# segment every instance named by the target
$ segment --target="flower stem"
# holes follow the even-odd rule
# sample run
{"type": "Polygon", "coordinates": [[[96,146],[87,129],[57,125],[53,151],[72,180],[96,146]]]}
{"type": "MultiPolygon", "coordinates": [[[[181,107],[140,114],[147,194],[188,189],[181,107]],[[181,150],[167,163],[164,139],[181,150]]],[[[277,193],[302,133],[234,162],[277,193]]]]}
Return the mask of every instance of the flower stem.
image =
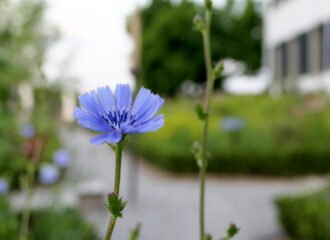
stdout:
{"type": "MultiPolygon", "coordinates": [[[[116,149],[116,159],[115,176],[114,187],[114,191],[119,197],[120,185],[121,167],[121,162],[123,147],[123,143],[124,139],[123,139],[119,142],[118,143],[116,149]]],[[[105,240],[110,240],[116,223],[117,217],[112,216],[110,219],[107,231],[105,238],[105,240]]]]}
{"type": "Polygon", "coordinates": [[[25,190],[26,192],[24,207],[22,214],[22,219],[20,233],[20,240],[27,240],[28,238],[29,230],[30,210],[31,201],[33,190],[34,181],[35,169],[36,165],[34,161],[30,161],[28,166],[27,177],[27,182],[25,190]]]}
{"type": "Polygon", "coordinates": [[[207,8],[205,18],[205,28],[202,32],[203,39],[204,55],[206,68],[207,78],[206,92],[204,102],[204,112],[206,113],[206,117],[204,120],[203,132],[202,147],[202,158],[200,170],[200,213],[199,211],[200,217],[200,240],[204,240],[205,236],[205,183],[206,179],[207,157],[207,146],[209,117],[210,101],[212,94],[213,90],[214,80],[212,75],[211,48],[210,36],[211,14],[211,9],[207,8]]]}

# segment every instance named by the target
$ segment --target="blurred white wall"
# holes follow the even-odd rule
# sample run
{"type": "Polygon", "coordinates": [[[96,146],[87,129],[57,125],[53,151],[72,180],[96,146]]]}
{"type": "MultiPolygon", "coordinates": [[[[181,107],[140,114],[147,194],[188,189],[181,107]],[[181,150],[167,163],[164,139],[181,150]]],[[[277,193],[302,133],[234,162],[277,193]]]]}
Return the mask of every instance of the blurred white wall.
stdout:
{"type": "Polygon", "coordinates": [[[277,4],[270,4],[266,9],[265,20],[264,25],[264,39],[266,47],[273,47],[284,41],[287,41],[303,32],[309,31],[316,26],[322,23],[330,21],[330,0],[283,0],[277,4]]]}
{"type": "Polygon", "coordinates": [[[330,0],[274,0],[269,2],[265,8],[264,17],[264,43],[266,64],[270,69],[273,81],[273,89],[280,89],[279,85],[288,86],[292,89],[305,93],[325,90],[330,93],[330,70],[328,66],[324,67],[324,63],[322,63],[326,57],[329,46],[328,37],[324,38],[323,33],[323,26],[328,26],[330,22],[330,0]],[[307,58],[308,66],[306,72],[301,70],[300,62],[302,57],[301,48],[298,37],[303,34],[307,34],[307,58]],[[283,43],[288,49],[287,56],[283,58],[283,43]],[[286,66],[287,73],[283,73],[283,68],[286,66]],[[295,50],[292,44],[297,44],[295,50]],[[321,52],[316,51],[322,48],[321,52]],[[283,74],[288,76],[282,76],[283,74]]]}

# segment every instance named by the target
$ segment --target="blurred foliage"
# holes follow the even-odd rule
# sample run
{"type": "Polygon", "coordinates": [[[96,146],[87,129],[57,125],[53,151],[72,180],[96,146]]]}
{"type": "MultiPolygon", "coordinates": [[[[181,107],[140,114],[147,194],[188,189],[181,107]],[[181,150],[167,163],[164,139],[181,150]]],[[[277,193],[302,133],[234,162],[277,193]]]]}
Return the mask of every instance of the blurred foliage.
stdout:
{"type": "Polygon", "coordinates": [[[54,29],[46,25],[43,18],[45,7],[44,1],[38,0],[22,0],[18,1],[4,0],[0,0],[0,80],[0,102],[4,103],[16,90],[15,88],[18,82],[31,81],[36,79],[37,71],[43,64],[47,47],[55,40],[56,36],[54,29]]]}
{"type": "MultiPolygon", "coordinates": [[[[12,189],[16,189],[20,187],[20,179],[26,172],[27,165],[29,160],[24,156],[23,151],[24,140],[20,134],[20,127],[17,122],[16,115],[10,112],[6,112],[5,114],[1,114],[0,123],[0,136],[6,136],[0,138],[0,176],[6,178],[9,182],[12,189]]],[[[43,140],[45,144],[41,155],[40,164],[46,162],[51,162],[54,151],[60,148],[61,146],[56,127],[51,116],[47,117],[43,119],[48,123],[47,130],[44,132],[38,132],[38,128],[36,129],[37,133],[37,137],[43,140]]]]}
{"type": "Polygon", "coordinates": [[[71,240],[75,239],[84,240],[97,240],[101,239],[97,234],[94,228],[89,224],[83,221],[81,216],[76,210],[72,209],[67,209],[60,211],[52,209],[47,209],[43,210],[36,211],[32,213],[31,226],[32,229],[31,234],[31,239],[38,240],[44,240],[45,238],[48,240],[71,240]]]}
{"type": "MultiPolygon", "coordinates": [[[[172,96],[175,95],[182,82],[186,80],[192,80],[200,83],[205,81],[205,70],[203,56],[204,56],[200,32],[193,30],[193,19],[197,11],[202,13],[202,7],[190,1],[182,1],[177,3],[167,0],[152,0],[150,5],[141,10],[143,24],[142,55],[142,73],[141,77],[143,85],[158,93],[172,96]]],[[[259,5],[252,0],[247,0],[245,5],[238,1],[228,0],[226,4],[223,8],[214,8],[212,31],[212,47],[213,61],[218,61],[225,58],[232,58],[241,61],[245,63],[249,72],[253,72],[259,69],[261,64],[261,38],[262,18],[259,9],[259,5]]]]}
{"type": "Polygon", "coordinates": [[[50,131],[54,126],[54,120],[59,120],[58,118],[60,115],[61,107],[61,99],[62,89],[57,86],[51,86],[47,87],[38,87],[34,88],[34,102],[35,100],[32,119],[33,122],[45,131],[50,128],[50,131]]]}
{"type": "MultiPolygon", "coordinates": [[[[309,96],[302,98],[287,96],[276,98],[271,98],[267,96],[218,96],[213,101],[211,110],[209,138],[209,150],[211,155],[208,165],[208,170],[213,172],[273,175],[288,175],[312,173],[326,173],[330,171],[330,150],[329,146],[330,138],[330,111],[327,98],[320,96],[309,96]],[[221,120],[227,117],[237,117],[243,120],[245,124],[239,132],[227,132],[221,128],[221,120]]],[[[201,138],[201,131],[202,123],[197,117],[194,111],[194,105],[190,100],[182,99],[176,100],[167,100],[162,111],[165,116],[165,126],[157,132],[137,136],[138,140],[131,145],[131,149],[135,150],[147,160],[164,169],[176,172],[185,172],[198,171],[191,149],[194,141],[201,138]]]]}
{"type": "MultiPolygon", "coordinates": [[[[98,240],[100,239],[95,230],[90,224],[85,222],[80,214],[76,210],[72,209],[57,210],[50,208],[41,210],[33,211],[31,216],[30,239],[37,240],[56,240],[60,239],[63,240],[72,240],[76,239],[83,240],[98,240]]],[[[19,234],[20,214],[15,213],[10,207],[6,199],[3,196],[0,200],[0,239],[12,240],[16,240],[19,234]]]]}
{"type": "Polygon", "coordinates": [[[22,139],[20,135],[19,124],[15,113],[7,108],[0,108],[0,170],[0,176],[5,178],[9,181],[11,186],[16,188],[19,183],[19,175],[25,170],[26,166],[26,161],[23,156],[22,151],[22,139]]]}
{"type": "Polygon", "coordinates": [[[15,114],[9,111],[0,111],[0,147],[0,176],[5,177],[9,181],[12,188],[17,188],[19,185],[20,178],[19,176],[25,171],[27,163],[22,153],[22,145],[23,141],[20,135],[18,123],[15,114]]]}
{"type": "Polygon", "coordinates": [[[12,240],[16,240],[19,232],[19,227],[20,223],[17,216],[10,207],[7,200],[4,196],[0,196],[0,239],[12,240]]]}
{"type": "Polygon", "coordinates": [[[27,160],[23,153],[24,140],[20,134],[21,126],[24,122],[32,124],[37,133],[37,137],[44,140],[46,144],[43,150],[41,160],[44,161],[51,161],[53,152],[60,146],[56,128],[55,115],[60,103],[60,90],[51,88],[47,86],[46,77],[42,71],[46,53],[48,48],[58,37],[55,29],[44,20],[44,14],[46,6],[44,0],[0,0],[0,114],[0,176],[5,178],[10,182],[11,188],[19,188],[21,176],[26,173],[27,160]],[[22,109],[20,105],[20,97],[18,91],[19,84],[24,82],[32,87],[39,86],[34,90],[34,101],[35,105],[32,112],[22,109]]]}
{"type": "Polygon", "coordinates": [[[282,224],[286,230],[292,240],[324,240],[329,238],[330,234],[330,187],[325,188],[327,189],[313,193],[295,196],[291,196],[283,197],[277,199],[276,203],[279,213],[279,217],[282,224]]]}

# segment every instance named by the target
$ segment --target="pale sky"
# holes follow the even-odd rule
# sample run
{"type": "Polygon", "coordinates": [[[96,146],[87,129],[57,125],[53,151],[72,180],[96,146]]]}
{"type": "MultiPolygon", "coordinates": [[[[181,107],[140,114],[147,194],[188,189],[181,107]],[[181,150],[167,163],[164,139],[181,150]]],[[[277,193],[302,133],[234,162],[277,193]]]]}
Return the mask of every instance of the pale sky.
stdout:
{"type": "MultiPolygon", "coordinates": [[[[132,83],[133,79],[129,71],[130,67],[130,55],[132,51],[132,41],[126,31],[126,17],[135,10],[138,5],[141,6],[150,1],[146,0],[84,0],[47,0],[48,4],[47,19],[60,30],[61,39],[50,48],[45,69],[46,73],[51,78],[55,78],[63,67],[63,62],[66,62],[65,67],[68,75],[79,79],[80,84],[77,88],[82,91],[90,90],[100,86],[109,85],[113,88],[117,82],[125,82],[132,83]]],[[[217,3],[223,2],[223,0],[218,0],[217,3]]],[[[204,0],[195,0],[199,2],[204,0]]]]}

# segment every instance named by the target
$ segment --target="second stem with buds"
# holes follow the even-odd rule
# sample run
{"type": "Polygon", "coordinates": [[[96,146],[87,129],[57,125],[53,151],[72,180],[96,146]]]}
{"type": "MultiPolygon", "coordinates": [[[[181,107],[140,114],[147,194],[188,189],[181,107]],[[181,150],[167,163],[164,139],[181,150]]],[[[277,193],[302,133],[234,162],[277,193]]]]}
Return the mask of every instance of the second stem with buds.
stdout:
{"type": "Polygon", "coordinates": [[[210,35],[211,15],[211,9],[207,7],[205,18],[205,27],[202,32],[203,39],[204,55],[206,68],[207,78],[207,82],[205,98],[204,103],[204,110],[205,116],[203,129],[202,150],[202,159],[200,169],[200,240],[204,240],[206,235],[205,232],[205,184],[206,178],[207,158],[208,128],[210,103],[212,95],[214,82],[212,70],[211,49],[210,35]]]}

